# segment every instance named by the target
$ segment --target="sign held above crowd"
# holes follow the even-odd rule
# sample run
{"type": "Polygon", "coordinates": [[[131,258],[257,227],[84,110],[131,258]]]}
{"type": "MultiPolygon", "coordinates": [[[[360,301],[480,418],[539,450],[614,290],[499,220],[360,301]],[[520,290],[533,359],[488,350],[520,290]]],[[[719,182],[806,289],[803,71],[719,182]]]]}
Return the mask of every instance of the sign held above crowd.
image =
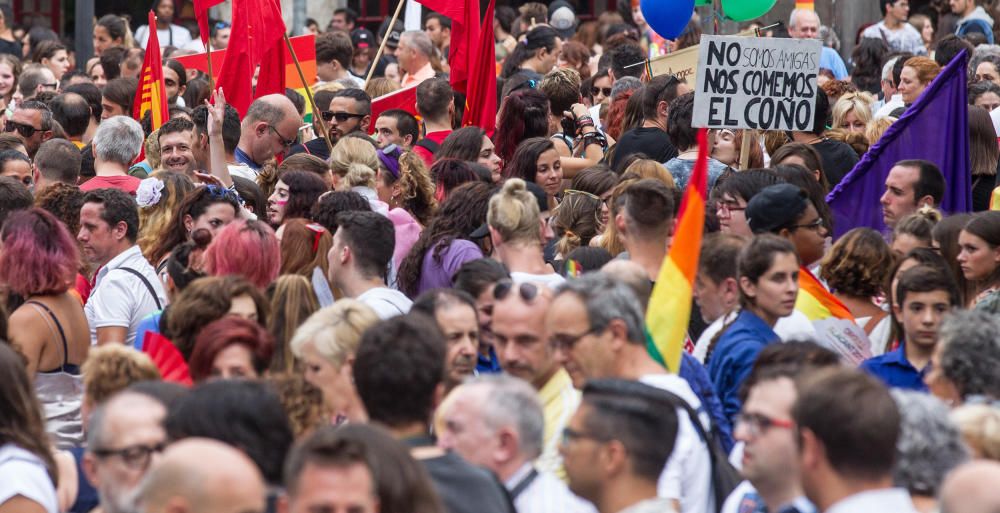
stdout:
{"type": "Polygon", "coordinates": [[[714,128],[806,131],[813,128],[821,43],[815,40],[704,35],[700,42],[693,119],[694,126],[714,128]]]}

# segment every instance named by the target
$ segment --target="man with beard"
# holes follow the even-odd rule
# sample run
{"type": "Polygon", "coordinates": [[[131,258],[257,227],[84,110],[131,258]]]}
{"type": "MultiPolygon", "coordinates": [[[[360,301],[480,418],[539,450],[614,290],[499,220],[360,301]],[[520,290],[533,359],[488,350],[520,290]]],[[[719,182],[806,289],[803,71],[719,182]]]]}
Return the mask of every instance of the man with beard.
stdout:
{"type": "Polygon", "coordinates": [[[194,179],[194,172],[198,165],[193,151],[195,126],[193,122],[183,117],[179,117],[170,120],[162,125],[159,130],[157,136],[160,147],[161,159],[161,167],[166,170],[187,175],[190,178],[194,179]]]}
{"type": "Polygon", "coordinates": [[[92,413],[89,420],[87,448],[83,461],[83,468],[88,480],[97,489],[102,513],[125,513],[130,511],[130,499],[154,459],[158,458],[165,446],[167,436],[162,424],[167,412],[164,404],[146,395],[130,392],[123,392],[111,398],[92,413]]]}
{"type": "MultiPolygon", "coordinates": [[[[350,133],[356,132],[367,133],[371,118],[371,99],[362,89],[350,88],[335,92],[329,106],[329,110],[319,112],[327,126],[330,146],[334,146],[341,138],[350,133]]],[[[304,152],[316,156],[325,160],[329,158],[330,151],[325,140],[321,136],[306,143],[296,145],[289,150],[288,156],[304,152]]]]}

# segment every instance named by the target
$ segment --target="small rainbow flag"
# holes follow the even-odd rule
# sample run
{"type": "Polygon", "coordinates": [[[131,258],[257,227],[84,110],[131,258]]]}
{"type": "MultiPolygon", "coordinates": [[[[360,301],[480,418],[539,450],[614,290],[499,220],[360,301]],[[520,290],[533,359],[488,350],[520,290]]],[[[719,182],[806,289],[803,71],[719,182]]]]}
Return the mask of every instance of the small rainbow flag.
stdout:
{"type": "MultiPolygon", "coordinates": [[[[307,99],[305,87],[310,87],[317,82],[317,69],[315,45],[315,34],[308,34],[290,38],[295,54],[299,61],[307,83],[303,83],[296,69],[291,53],[285,47],[285,82],[287,87],[293,89],[307,99]]],[[[204,52],[196,54],[182,56],[175,59],[187,69],[196,69],[208,74],[208,67],[207,54],[204,52]]],[[[217,80],[223,63],[226,49],[211,51],[212,69],[215,74],[213,78],[217,80]]],[[[312,108],[307,100],[304,121],[311,122],[312,118],[312,108]]]]}
{"type": "Polygon", "coordinates": [[[812,322],[816,330],[817,341],[857,365],[872,356],[868,336],[857,323],[847,307],[828,291],[808,269],[802,267],[799,276],[799,291],[795,308],[807,316],[812,322]]]}
{"type": "Polygon", "coordinates": [[[706,128],[700,128],[697,137],[699,149],[696,163],[682,200],[676,232],[668,256],[664,259],[651,295],[646,314],[646,322],[653,344],[646,344],[652,357],[665,365],[668,371],[675,373],[679,371],[681,356],[687,337],[687,329],[691,313],[691,300],[694,282],[697,271],[705,219],[707,188],[707,166],[709,149],[706,128]]]}
{"type": "Polygon", "coordinates": [[[566,277],[572,277],[574,278],[578,277],[582,274],[582,270],[578,262],[571,259],[566,261],[566,277]]]}
{"type": "MultiPolygon", "coordinates": [[[[156,130],[168,120],[168,111],[167,100],[163,80],[163,67],[156,30],[151,30],[135,96],[133,104],[133,118],[141,122],[147,111],[151,113],[152,130],[156,130]]],[[[155,27],[156,19],[154,12],[150,11],[148,15],[148,27],[155,27]]]]}
{"type": "Polygon", "coordinates": [[[795,4],[795,8],[798,9],[811,10],[815,10],[814,0],[796,0],[795,4]]]}

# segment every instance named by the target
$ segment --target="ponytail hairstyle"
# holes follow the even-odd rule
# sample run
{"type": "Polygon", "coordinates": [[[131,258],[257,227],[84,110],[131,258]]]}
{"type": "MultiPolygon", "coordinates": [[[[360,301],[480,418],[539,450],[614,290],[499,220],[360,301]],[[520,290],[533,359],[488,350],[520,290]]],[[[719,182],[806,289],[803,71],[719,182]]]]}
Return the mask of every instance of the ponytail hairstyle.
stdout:
{"type": "Polygon", "coordinates": [[[532,193],[527,190],[526,181],[516,178],[505,181],[501,190],[490,199],[487,214],[487,222],[490,227],[497,231],[502,241],[509,243],[515,242],[530,243],[540,243],[540,214],[538,202],[532,193]]]}
{"type": "MultiPolygon", "coordinates": [[[[745,278],[756,285],[774,263],[776,256],[780,254],[793,254],[799,261],[795,248],[789,240],[772,234],[767,233],[755,236],[740,252],[738,260],[738,280],[745,278]]],[[[738,316],[733,316],[711,340],[706,357],[706,364],[711,357],[715,347],[719,340],[738,316]]],[[[755,303],[754,299],[747,296],[741,285],[740,288],[740,304],[742,308],[752,307],[755,303]]]]}
{"type": "Polygon", "coordinates": [[[538,50],[543,49],[551,52],[555,49],[559,36],[555,29],[546,25],[538,25],[526,33],[522,40],[518,42],[514,50],[506,57],[501,73],[501,78],[506,79],[518,72],[524,62],[536,55],[538,50]]]}
{"type": "Polygon", "coordinates": [[[500,109],[495,139],[496,152],[505,164],[511,160],[519,143],[529,138],[538,137],[548,137],[549,125],[549,102],[545,95],[536,89],[520,89],[505,98],[500,109]]]}
{"type": "Polygon", "coordinates": [[[97,25],[106,29],[112,41],[121,40],[121,45],[127,49],[134,48],[134,44],[132,34],[127,20],[123,17],[113,14],[109,14],[102,17],[97,21],[97,25]]]}
{"type": "Polygon", "coordinates": [[[893,241],[904,235],[908,235],[920,242],[923,247],[933,247],[933,229],[942,218],[941,212],[929,206],[924,205],[915,213],[903,217],[895,227],[893,231],[893,241]]]}
{"type": "Polygon", "coordinates": [[[560,237],[556,245],[557,252],[565,257],[575,249],[589,245],[591,239],[598,234],[602,201],[598,196],[587,192],[567,189],[562,201],[555,209],[552,216],[556,233],[560,237]]]}

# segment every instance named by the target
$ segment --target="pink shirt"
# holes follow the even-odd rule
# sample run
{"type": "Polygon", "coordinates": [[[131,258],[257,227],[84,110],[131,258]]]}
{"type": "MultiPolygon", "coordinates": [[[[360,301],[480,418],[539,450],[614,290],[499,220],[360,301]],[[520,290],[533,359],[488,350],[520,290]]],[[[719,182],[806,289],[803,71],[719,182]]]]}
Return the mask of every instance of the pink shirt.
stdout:
{"type": "Polygon", "coordinates": [[[411,85],[415,85],[420,83],[435,76],[435,72],[429,62],[414,74],[405,73],[402,79],[402,85],[404,88],[411,85]]]}

